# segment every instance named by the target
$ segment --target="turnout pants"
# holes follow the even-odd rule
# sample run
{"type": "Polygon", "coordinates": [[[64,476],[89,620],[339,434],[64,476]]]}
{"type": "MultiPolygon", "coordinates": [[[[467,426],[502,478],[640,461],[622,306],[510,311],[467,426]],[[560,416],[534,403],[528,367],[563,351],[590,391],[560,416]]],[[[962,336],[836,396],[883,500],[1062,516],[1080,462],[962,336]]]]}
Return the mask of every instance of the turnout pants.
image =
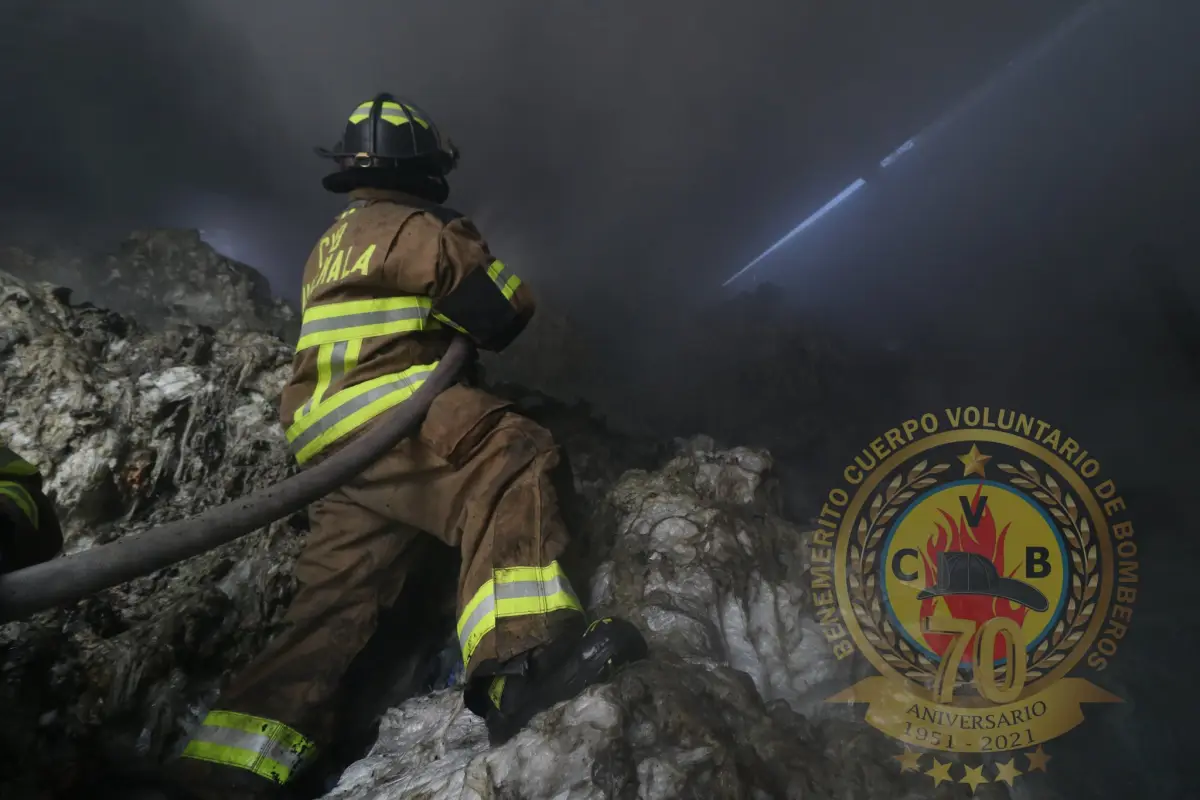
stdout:
{"type": "Polygon", "coordinates": [[[259,784],[249,774],[280,784],[287,782],[331,735],[341,679],[375,630],[380,611],[391,606],[400,594],[406,573],[420,568],[418,538],[429,533],[461,551],[457,630],[467,674],[487,674],[496,665],[546,642],[583,613],[579,602],[557,562],[568,541],[549,474],[559,461],[552,435],[531,420],[507,410],[507,403],[470,386],[456,385],[437,397],[420,430],[351,482],[311,505],[309,539],[294,568],[300,587],[285,617],[285,630],[233,681],[189,742],[177,767],[194,783],[233,787],[259,784]]]}

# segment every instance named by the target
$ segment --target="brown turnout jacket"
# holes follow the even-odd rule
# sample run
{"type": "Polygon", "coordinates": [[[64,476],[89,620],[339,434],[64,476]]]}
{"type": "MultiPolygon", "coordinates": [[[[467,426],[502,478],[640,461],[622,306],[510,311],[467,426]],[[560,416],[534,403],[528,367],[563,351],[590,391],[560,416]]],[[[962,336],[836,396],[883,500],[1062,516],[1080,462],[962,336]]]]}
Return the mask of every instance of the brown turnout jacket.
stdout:
{"type": "Polygon", "coordinates": [[[443,355],[456,329],[468,335],[483,349],[500,351],[525,328],[536,307],[529,289],[496,258],[473,223],[456,212],[398,192],[364,189],[351,192],[351,202],[323,235],[307,261],[303,278],[303,321],[291,378],[281,397],[280,416],[298,460],[302,463],[367,428],[382,412],[404,400],[443,355]]]}

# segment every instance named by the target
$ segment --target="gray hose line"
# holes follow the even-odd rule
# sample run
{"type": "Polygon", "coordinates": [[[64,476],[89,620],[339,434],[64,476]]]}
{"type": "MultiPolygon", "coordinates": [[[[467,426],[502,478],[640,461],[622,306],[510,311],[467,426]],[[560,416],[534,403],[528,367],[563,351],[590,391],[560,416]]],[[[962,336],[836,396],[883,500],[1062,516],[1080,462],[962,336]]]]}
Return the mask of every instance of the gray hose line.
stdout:
{"type": "Polygon", "coordinates": [[[409,399],[385,415],[378,425],[317,464],[274,485],[185,520],[170,523],[116,541],[0,576],[0,622],[10,621],[69,602],[144,575],[225,544],[299,510],[350,480],[393,448],[424,418],[434,398],[454,382],[474,349],[468,339],[457,335],[435,369],[409,399]]]}

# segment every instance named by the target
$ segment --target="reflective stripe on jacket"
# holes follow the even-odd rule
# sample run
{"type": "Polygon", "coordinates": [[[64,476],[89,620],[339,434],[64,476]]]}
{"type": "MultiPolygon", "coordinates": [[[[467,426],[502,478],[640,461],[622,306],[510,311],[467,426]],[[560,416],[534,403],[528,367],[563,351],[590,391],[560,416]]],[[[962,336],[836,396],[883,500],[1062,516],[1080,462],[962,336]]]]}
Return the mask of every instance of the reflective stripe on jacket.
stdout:
{"type": "Polygon", "coordinates": [[[501,350],[524,329],[535,309],[534,301],[525,284],[494,256],[474,225],[460,214],[397,192],[359,189],[311,253],[303,275],[303,319],[290,381],[283,394],[279,411],[294,455],[302,465],[351,434],[361,431],[381,414],[412,396],[439,362],[456,330],[469,336],[483,349],[501,350]]]}

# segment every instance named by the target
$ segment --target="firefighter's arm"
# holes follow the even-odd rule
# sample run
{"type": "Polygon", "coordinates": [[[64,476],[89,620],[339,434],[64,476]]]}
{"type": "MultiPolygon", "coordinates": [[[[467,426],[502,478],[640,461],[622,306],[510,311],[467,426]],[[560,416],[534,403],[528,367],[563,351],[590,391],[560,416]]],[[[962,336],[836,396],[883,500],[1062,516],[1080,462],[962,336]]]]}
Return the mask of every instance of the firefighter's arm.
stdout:
{"type": "Polygon", "coordinates": [[[503,351],[524,329],[535,312],[535,301],[528,287],[501,261],[494,257],[479,231],[469,219],[444,209],[435,212],[424,212],[408,219],[396,237],[387,259],[402,290],[430,296],[434,318],[467,335],[483,350],[503,351]]]}
{"type": "Polygon", "coordinates": [[[19,569],[49,560],[61,552],[63,543],[61,529],[52,504],[42,491],[40,476],[36,468],[6,448],[0,447],[0,573],[19,569]]]}

